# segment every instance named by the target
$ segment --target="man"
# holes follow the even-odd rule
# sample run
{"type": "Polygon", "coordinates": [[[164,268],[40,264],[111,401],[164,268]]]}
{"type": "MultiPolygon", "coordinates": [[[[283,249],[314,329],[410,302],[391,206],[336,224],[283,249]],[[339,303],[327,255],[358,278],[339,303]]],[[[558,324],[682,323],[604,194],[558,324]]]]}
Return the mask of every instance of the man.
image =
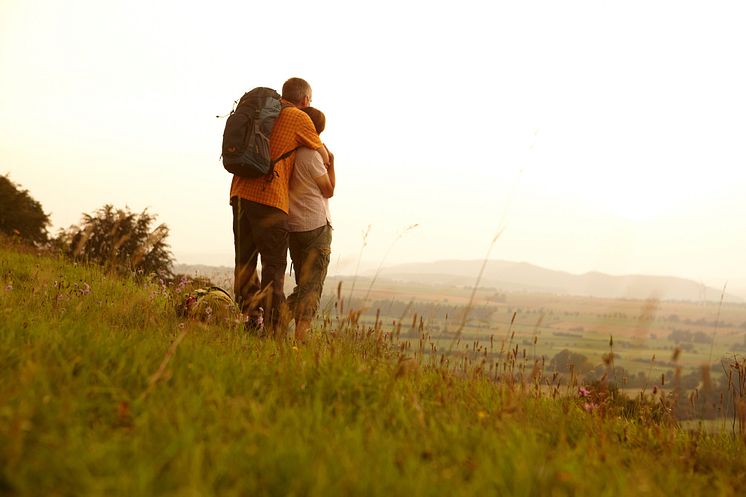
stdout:
{"type": "MultiPolygon", "coordinates": [[[[234,290],[237,302],[243,314],[249,316],[249,325],[256,327],[262,322],[273,330],[282,326],[281,318],[285,300],[283,289],[288,245],[288,184],[295,158],[294,153],[275,164],[275,175],[270,178],[259,178],[251,179],[234,176],[230,191],[230,202],[232,206],[235,260],[234,279],[234,290]],[[262,270],[261,282],[257,274],[257,257],[261,257],[262,270]],[[264,309],[265,316],[261,315],[260,307],[264,309]]],[[[329,156],[319,137],[309,116],[300,109],[310,106],[313,91],[307,82],[299,78],[290,78],[282,87],[282,109],[274,125],[270,139],[270,155],[274,158],[302,146],[319,151],[325,164],[329,164],[329,156]]]]}
{"type": "MultiPolygon", "coordinates": [[[[333,196],[336,182],[333,156],[328,166],[324,165],[321,155],[316,151],[304,147],[297,151],[293,174],[290,182],[288,226],[290,231],[289,238],[289,248],[295,271],[296,287],[288,298],[288,303],[293,312],[295,320],[295,339],[303,342],[318,308],[329,263],[331,251],[332,228],[328,204],[328,199],[333,196]]],[[[303,109],[311,118],[317,132],[321,134],[325,127],[325,117],[322,112],[312,107],[303,109]]]]}

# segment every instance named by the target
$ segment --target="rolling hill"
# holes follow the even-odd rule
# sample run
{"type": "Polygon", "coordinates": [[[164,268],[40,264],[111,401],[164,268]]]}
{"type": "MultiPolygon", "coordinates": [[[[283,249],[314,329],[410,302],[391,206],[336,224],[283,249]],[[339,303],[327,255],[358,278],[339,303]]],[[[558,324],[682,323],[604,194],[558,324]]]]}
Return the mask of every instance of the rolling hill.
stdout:
{"type": "MultiPolygon", "coordinates": [[[[579,274],[547,269],[527,263],[498,260],[489,260],[479,285],[483,287],[493,287],[500,290],[512,292],[520,291],[609,298],[647,299],[652,297],[667,300],[686,300],[690,301],[717,300],[721,298],[722,290],[706,286],[692,280],[668,276],[636,275],[610,275],[598,272],[579,274]]],[[[383,268],[379,276],[389,279],[450,286],[474,286],[483,262],[476,260],[444,260],[428,263],[410,263],[383,268]]],[[[724,302],[743,302],[744,298],[726,292],[724,302]]]]}

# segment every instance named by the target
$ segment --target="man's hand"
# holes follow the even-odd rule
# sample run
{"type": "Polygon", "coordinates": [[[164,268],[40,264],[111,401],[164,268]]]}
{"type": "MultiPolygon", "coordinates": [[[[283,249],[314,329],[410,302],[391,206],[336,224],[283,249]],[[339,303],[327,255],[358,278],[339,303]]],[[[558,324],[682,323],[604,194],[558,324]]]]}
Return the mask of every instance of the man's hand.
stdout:
{"type": "Polygon", "coordinates": [[[324,164],[326,168],[333,167],[333,162],[334,158],[332,153],[331,153],[326,145],[327,144],[323,144],[324,151],[326,152],[326,156],[325,158],[323,153],[322,156],[323,160],[324,158],[324,164]]]}
{"type": "Polygon", "coordinates": [[[328,167],[329,162],[330,162],[328,150],[324,144],[321,144],[323,145],[316,150],[320,153],[321,157],[322,155],[323,164],[328,167]]]}
{"type": "Polygon", "coordinates": [[[329,158],[329,164],[325,165],[327,166],[327,169],[333,168],[334,166],[334,155],[330,152],[328,152],[329,158]]]}

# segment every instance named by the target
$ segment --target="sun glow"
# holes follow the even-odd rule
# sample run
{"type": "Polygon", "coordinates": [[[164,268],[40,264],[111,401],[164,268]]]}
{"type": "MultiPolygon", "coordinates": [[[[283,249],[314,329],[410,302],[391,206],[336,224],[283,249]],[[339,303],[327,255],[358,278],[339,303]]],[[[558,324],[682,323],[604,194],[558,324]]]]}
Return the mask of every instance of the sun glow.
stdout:
{"type": "Polygon", "coordinates": [[[637,223],[650,222],[660,219],[674,212],[679,203],[675,195],[671,195],[664,191],[656,191],[652,186],[630,185],[621,185],[617,188],[607,191],[599,201],[605,210],[612,216],[628,221],[637,223]]]}
{"type": "Polygon", "coordinates": [[[479,258],[504,217],[509,225],[494,256],[509,260],[547,261],[559,269],[592,269],[611,273],[651,271],[683,275],[723,275],[744,279],[746,158],[742,137],[746,135],[746,74],[736,63],[746,42],[741,4],[681,2],[494,2],[428,3],[428,23],[421,24],[418,4],[383,0],[372,5],[318,1],[311,10],[294,0],[305,16],[283,18],[283,37],[277,38],[273,24],[252,26],[256,39],[273,39],[273,49],[252,54],[252,64],[237,63],[236,54],[245,44],[245,30],[226,28],[225,19],[252,19],[277,15],[272,5],[237,1],[187,5],[182,2],[18,1],[0,2],[0,171],[26,187],[52,216],[53,230],[79,221],[81,215],[107,203],[155,213],[171,228],[170,242],[178,261],[231,264],[233,247],[228,192],[230,179],[220,165],[219,153],[223,122],[213,116],[227,113],[234,99],[253,86],[280,86],[288,76],[305,77],[313,86],[314,103],[329,117],[324,138],[336,156],[339,185],[332,202],[335,260],[358,262],[361,230],[374,225],[363,258],[375,267],[402,228],[419,222],[418,230],[399,241],[386,262],[479,258]],[[325,25],[310,46],[308,26],[325,25]],[[299,57],[299,46],[314,48],[299,57]]]}

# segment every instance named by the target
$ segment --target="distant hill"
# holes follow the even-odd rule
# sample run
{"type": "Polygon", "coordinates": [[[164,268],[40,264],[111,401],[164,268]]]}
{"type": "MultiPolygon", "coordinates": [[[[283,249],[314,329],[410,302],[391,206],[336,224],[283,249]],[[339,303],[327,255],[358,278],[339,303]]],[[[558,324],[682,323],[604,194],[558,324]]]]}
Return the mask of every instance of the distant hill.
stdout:
{"type": "Polygon", "coordinates": [[[226,289],[232,288],[233,282],[233,268],[224,266],[195,265],[181,264],[174,264],[172,269],[175,274],[182,274],[193,277],[196,276],[207,277],[214,284],[222,287],[226,289]]]}
{"type": "MultiPolygon", "coordinates": [[[[226,266],[215,266],[196,264],[182,264],[178,263],[173,265],[172,269],[175,274],[180,274],[192,277],[206,277],[214,284],[226,290],[231,293],[233,292],[234,272],[234,268],[226,266]]],[[[286,274],[285,283],[285,293],[288,294],[292,291],[294,284],[294,279],[286,274]]]]}
{"type": "MultiPolygon", "coordinates": [[[[590,272],[583,274],[573,274],[566,272],[547,269],[524,262],[513,262],[498,260],[490,260],[487,264],[479,287],[492,287],[505,291],[520,291],[596,297],[603,298],[620,298],[643,299],[654,297],[665,300],[686,300],[690,301],[717,300],[721,298],[722,289],[707,287],[694,281],[681,278],[665,276],[635,275],[614,276],[598,272],[590,272]]],[[[474,286],[483,261],[474,260],[444,260],[427,263],[414,263],[391,266],[382,269],[380,275],[389,279],[434,284],[457,286],[474,286]]],[[[743,302],[744,298],[726,293],[725,302],[743,302]]]]}
{"type": "MultiPolygon", "coordinates": [[[[510,292],[531,292],[609,298],[645,299],[655,297],[663,300],[710,301],[720,301],[722,289],[705,286],[692,280],[667,276],[635,275],[614,276],[598,272],[576,274],[548,269],[527,263],[498,260],[489,260],[479,286],[510,292]]],[[[380,277],[396,281],[409,282],[439,286],[473,286],[483,261],[473,260],[444,260],[434,262],[405,264],[386,267],[381,270],[380,277]]],[[[209,277],[215,284],[227,288],[232,288],[233,267],[177,264],[173,268],[176,273],[209,277]]],[[[727,291],[724,301],[738,303],[746,301],[743,297],[727,291]]],[[[292,290],[292,278],[286,278],[286,291],[292,290]]]]}

